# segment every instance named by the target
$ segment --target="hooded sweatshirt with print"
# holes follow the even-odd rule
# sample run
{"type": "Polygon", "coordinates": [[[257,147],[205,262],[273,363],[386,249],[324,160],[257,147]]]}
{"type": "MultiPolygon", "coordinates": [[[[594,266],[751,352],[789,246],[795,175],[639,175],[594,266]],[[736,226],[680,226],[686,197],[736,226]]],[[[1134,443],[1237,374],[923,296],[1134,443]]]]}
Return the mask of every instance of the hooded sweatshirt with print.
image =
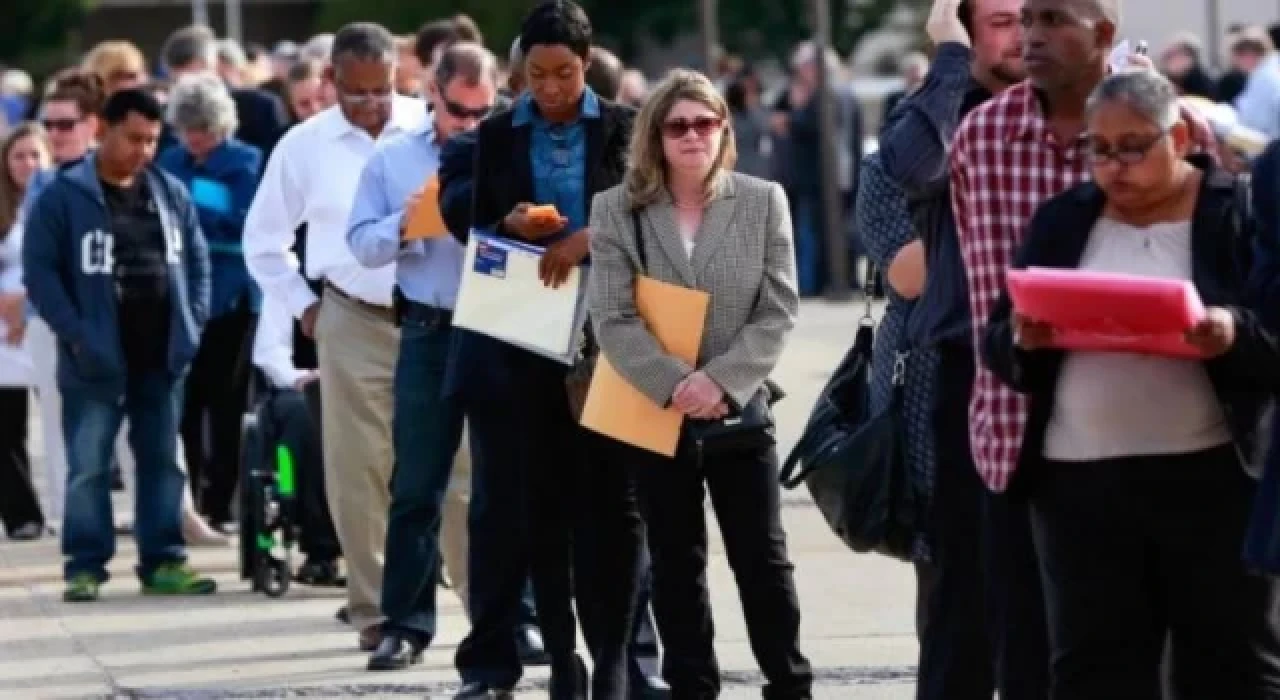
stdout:
{"type": "MultiPolygon", "coordinates": [[[[121,337],[111,217],[98,176],[96,155],[92,155],[58,173],[26,214],[23,248],[24,281],[31,303],[58,338],[58,384],[65,391],[85,391],[111,399],[124,393],[128,371],[121,337]]],[[[145,178],[162,229],[168,270],[170,308],[166,370],[175,381],[185,373],[196,352],[209,307],[210,275],[208,252],[190,196],[182,183],[153,165],[138,176],[145,178]]]]}

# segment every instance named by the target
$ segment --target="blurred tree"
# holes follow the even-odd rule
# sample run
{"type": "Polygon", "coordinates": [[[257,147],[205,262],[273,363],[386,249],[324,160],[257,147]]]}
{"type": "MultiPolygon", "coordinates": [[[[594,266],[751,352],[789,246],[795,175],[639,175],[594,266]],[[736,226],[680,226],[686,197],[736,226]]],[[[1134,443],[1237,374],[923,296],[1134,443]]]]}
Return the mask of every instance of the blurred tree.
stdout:
{"type": "Polygon", "coordinates": [[[333,31],[345,24],[354,21],[372,21],[383,25],[398,35],[413,34],[425,22],[464,13],[473,18],[482,30],[486,45],[501,57],[505,56],[525,14],[536,4],[535,0],[325,0],[317,23],[320,31],[333,31]]]}
{"type": "MultiPolygon", "coordinates": [[[[465,11],[482,27],[488,46],[503,56],[518,32],[522,18],[538,0],[326,0],[320,16],[321,30],[332,30],[351,20],[377,21],[397,33],[410,33],[427,21],[465,11]]],[[[752,58],[785,57],[796,43],[810,37],[810,0],[719,0],[719,34],[726,49],[752,58]]],[[[636,3],[619,0],[578,0],[590,16],[602,43],[615,47],[624,59],[633,57],[640,46],[640,38],[648,35],[662,44],[698,31],[698,6],[689,0],[644,0],[636,3]]],[[[877,29],[895,8],[905,3],[919,5],[928,0],[827,0],[832,5],[833,45],[845,56],[865,33],[877,29]]]]}
{"type": "Polygon", "coordinates": [[[0,43],[0,63],[20,67],[38,79],[74,57],[69,54],[79,48],[74,46],[74,36],[96,0],[0,0],[0,43]]]}

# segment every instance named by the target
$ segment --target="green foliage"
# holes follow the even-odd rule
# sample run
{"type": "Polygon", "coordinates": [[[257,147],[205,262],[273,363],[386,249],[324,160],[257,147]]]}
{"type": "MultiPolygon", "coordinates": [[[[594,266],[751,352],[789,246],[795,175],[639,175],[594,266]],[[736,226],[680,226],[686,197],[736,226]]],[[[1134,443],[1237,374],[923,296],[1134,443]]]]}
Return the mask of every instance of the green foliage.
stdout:
{"type": "Polygon", "coordinates": [[[379,23],[398,34],[411,34],[428,21],[450,17],[458,13],[465,13],[474,19],[483,32],[486,45],[501,56],[505,56],[525,14],[536,4],[534,0],[325,0],[318,22],[320,31],[333,31],[345,24],[354,21],[370,21],[379,23]]]}
{"type": "MultiPolygon", "coordinates": [[[[525,14],[537,0],[326,0],[320,19],[321,29],[331,30],[353,20],[377,21],[398,33],[410,33],[426,21],[464,12],[472,16],[484,31],[487,45],[504,56],[525,14]]],[[[811,36],[810,0],[720,0],[718,13],[721,43],[730,51],[754,58],[786,55],[796,43],[811,36]]],[[[665,44],[684,34],[697,34],[699,23],[697,0],[579,0],[591,17],[601,43],[616,48],[624,58],[630,58],[640,47],[639,38],[647,35],[665,44]]],[[[831,4],[833,44],[843,54],[847,54],[865,33],[879,27],[889,12],[904,2],[918,4],[923,0],[824,0],[831,4]]]]}
{"type": "Polygon", "coordinates": [[[0,4],[0,52],[0,63],[20,66],[32,74],[39,76],[66,62],[71,46],[72,33],[81,25],[94,0],[2,0],[0,4]]]}

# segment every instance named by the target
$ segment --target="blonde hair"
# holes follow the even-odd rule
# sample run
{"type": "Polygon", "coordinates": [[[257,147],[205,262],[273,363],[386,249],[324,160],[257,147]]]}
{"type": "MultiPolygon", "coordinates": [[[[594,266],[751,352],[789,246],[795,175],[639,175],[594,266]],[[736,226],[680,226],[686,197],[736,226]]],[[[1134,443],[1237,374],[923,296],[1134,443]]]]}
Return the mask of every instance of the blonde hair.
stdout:
{"type": "Polygon", "coordinates": [[[667,181],[667,165],[664,152],[662,131],[665,120],[677,103],[685,100],[705,105],[724,121],[719,152],[704,184],[706,201],[712,198],[721,172],[734,168],[737,159],[736,146],[728,106],[718,90],[704,74],[686,69],[678,68],[669,72],[662,82],[653,89],[636,119],[632,137],[628,170],[625,179],[626,190],[631,207],[637,209],[657,203],[664,197],[667,181]]]}
{"type": "Polygon", "coordinates": [[[147,70],[146,59],[140,50],[133,44],[127,41],[114,40],[101,42],[93,47],[83,59],[82,68],[86,71],[97,75],[105,85],[110,86],[112,75],[121,72],[136,72],[145,77],[147,70]]]}

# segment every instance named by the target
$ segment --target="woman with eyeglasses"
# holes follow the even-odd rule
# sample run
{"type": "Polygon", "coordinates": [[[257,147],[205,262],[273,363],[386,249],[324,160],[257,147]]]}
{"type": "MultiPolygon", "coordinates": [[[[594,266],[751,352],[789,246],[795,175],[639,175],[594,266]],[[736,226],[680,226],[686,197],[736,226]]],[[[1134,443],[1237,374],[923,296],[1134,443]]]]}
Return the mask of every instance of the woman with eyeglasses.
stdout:
{"type": "Polygon", "coordinates": [[[1175,87],[1153,70],[1113,74],[1093,92],[1086,109],[1093,179],[1044,203],[1035,216],[1014,267],[1065,268],[1191,281],[1208,309],[1203,319],[1185,333],[1185,346],[1201,357],[1189,359],[1121,352],[1066,351],[1055,348],[1056,328],[1013,311],[1007,293],[999,302],[985,331],[984,362],[1007,384],[1030,397],[1031,407],[1022,453],[1050,629],[1053,699],[1162,698],[1161,662],[1167,639],[1171,649],[1171,684],[1176,698],[1280,698],[1280,631],[1275,613],[1280,583],[1245,569],[1240,556],[1256,485],[1250,475],[1262,404],[1280,385],[1280,348],[1249,302],[1233,178],[1203,158],[1189,157],[1190,133],[1180,115],[1175,87]]]}
{"type": "MultiPolygon", "coordinates": [[[[737,155],[728,107],[711,81],[700,73],[677,68],[656,88],[637,118],[624,183],[596,196],[591,218],[591,267],[588,296],[589,315],[604,358],[631,384],[659,406],[669,406],[684,415],[686,429],[771,400],[766,382],[786,345],[799,308],[790,210],[781,185],[731,171],[737,155]],[[640,275],[705,292],[711,297],[698,359],[692,365],[665,352],[636,309],[635,287],[640,275]]],[[[663,673],[674,698],[715,698],[721,687],[707,583],[708,541],[704,505],[708,491],[740,593],[751,647],[767,681],[763,697],[781,700],[810,699],[813,671],[799,647],[800,611],[781,518],[777,450],[756,442],[705,454],[687,434],[673,459],[609,440],[607,460],[627,466],[638,480],[652,563],[655,614],[665,650],[663,673]]]]}

